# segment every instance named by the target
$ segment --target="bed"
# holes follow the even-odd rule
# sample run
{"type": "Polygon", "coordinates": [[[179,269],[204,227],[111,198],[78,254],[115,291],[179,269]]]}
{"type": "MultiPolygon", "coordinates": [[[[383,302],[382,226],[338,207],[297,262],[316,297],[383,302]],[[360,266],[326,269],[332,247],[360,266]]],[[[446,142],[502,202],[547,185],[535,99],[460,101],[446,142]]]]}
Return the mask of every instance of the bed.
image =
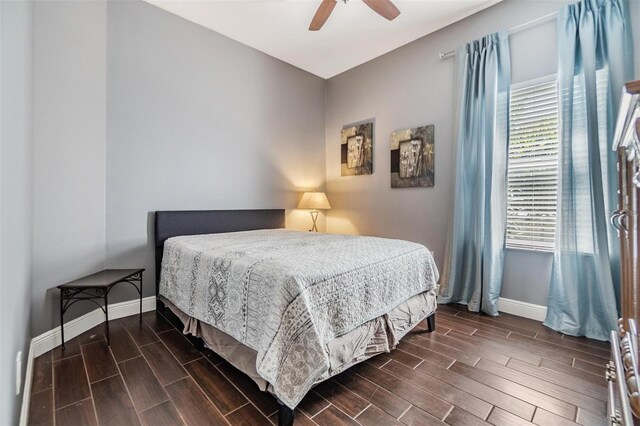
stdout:
{"type": "Polygon", "coordinates": [[[426,319],[429,331],[433,331],[435,324],[437,270],[431,254],[423,245],[400,240],[284,230],[284,210],[236,210],[232,211],[158,211],[155,216],[155,232],[158,309],[169,309],[181,322],[185,333],[194,336],[198,344],[208,347],[254,380],[261,390],[272,393],[280,404],[279,425],[293,424],[293,409],[313,386],[368,358],[395,348],[401,338],[418,323],[426,319]]]}

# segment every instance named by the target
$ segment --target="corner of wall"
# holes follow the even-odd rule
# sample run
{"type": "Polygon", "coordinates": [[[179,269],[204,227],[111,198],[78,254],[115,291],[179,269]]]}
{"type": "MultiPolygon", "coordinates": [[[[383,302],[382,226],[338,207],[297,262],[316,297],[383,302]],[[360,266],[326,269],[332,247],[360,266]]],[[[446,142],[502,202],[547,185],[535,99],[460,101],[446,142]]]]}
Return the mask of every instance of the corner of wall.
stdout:
{"type": "MultiPolygon", "coordinates": [[[[106,262],[105,226],[106,180],[106,118],[107,0],[85,2],[35,2],[33,38],[34,64],[33,173],[33,285],[31,299],[33,310],[39,314],[33,316],[32,333],[36,335],[54,327],[58,323],[56,293],[49,290],[56,285],[103,268],[106,262]]],[[[71,314],[80,315],[86,312],[87,306],[72,310],[71,314]]]]}
{"type": "Polygon", "coordinates": [[[30,299],[32,280],[31,234],[32,196],[32,157],[33,29],[33,1],[17,2],[0,2],[0,208],[0,334],[2,338],[2,349],[0,353],[0,402],[0,424],[17,424],[21,405],[27,390],[24,385],[27,372],[23,369],[27,362],[31,336],[30,332],[31,310],[30,299]],[[16,369],[16,358],[23,364],[20,370],[16,369]],[[16,395],[16,381],[18,377],[21,385],[16,395]]]}

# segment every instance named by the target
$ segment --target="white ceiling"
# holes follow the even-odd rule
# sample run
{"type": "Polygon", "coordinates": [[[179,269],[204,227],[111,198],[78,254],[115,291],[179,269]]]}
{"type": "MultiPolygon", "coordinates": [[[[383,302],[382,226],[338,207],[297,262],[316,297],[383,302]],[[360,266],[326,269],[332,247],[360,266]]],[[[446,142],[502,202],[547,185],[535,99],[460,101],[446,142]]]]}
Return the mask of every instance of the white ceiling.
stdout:
{"type": "Polygon", "coordinates": [[[340,0],[323,28],[317,32],[308,31],[308,26],[321,0],[145,0],[150,3],[179,16],[210,29],[323,78],[329,78],[370,60],[499,2],[500,0],[397,0],[393,2],[401,11],[400,16],[393,21],[388,21],[378,15],[359,0],[352,0],[345,4],[340,0]]]}

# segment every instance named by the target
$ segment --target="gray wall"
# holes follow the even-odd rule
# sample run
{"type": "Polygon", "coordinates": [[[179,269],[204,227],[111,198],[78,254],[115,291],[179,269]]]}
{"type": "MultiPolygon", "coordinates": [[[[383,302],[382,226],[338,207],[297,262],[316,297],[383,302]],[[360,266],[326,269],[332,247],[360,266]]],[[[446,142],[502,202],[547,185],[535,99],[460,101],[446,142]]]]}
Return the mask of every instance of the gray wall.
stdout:
{"type": "MultiPolygon", "coordinates": [[[[34,137],[33,298],[33,335],[37,335],[58,325],[57,292],[50,287],[106,267],[146,267],[144,296],[154,295],[154,267],[150,212],[165,209],[295,208],[298,191],[324,187],[324,113],[325,81],[250,48],[142,2],[82,2],[48,1],[35,3],[34,137]]],[[[115,288],[110,297],[111,304],[137,296],[133,288],[115,288]]],[[[287,216],[288,227],[305,228],[308,218],[290,210],[287,216]]],[[[91,306],[77,304],[66,314],[65,321],[92,310],[91,306]]]]}
{"type": "Polygon", "coordinates": [[[22,397],[22,390],[19,396],[14,395],[16,374],[24,376],[31,333],[30,329],[31,249],[31,221],[32,89],[32,56],[33,4],[27,1],[17,2],[0,2],[0,346],[0,424],[5,425],[17,423],[22,397]],[[17,351],[22,351],[23,369],[18,373],[14,370],[17,351]]]}
{"type": "MultiPolygon", "coordinates": [[[[295,208],[298,190],[322,186],[324,182],[324,113],[325,81],[232,40],[142,2],[110,2],[108,6],[108,106],[106,243],[108,265],[115,267],[145,266],[145,297],[154,294],[154,267],[151,211],[170,209],[220,209],[295,208]]],[[[118,297],[130,299],[136,291],[123,288],[118,297]]]]}
{"type": "MultiPolygon", "coordinates": [[[[327,229],[331,232],[347,232],[407,239],[425,244],[433,250],[439,267],[443,264],[452,191],[454,115],[455,59],[440,60],[437,54],[489,33],[521,24],[553,12],[569,2],[561,0],[551,1],[513,1],[507,0],[468,18],[328,80],[326,120],[326,186],[333,208],[327,215],[327,229]],[[435,187],[429,188],[391,189],[389,179],[389,137],[393,130],[435,124],[435,187]],[[341,126],[375,116],[374,174],[367,176],[341,177],[339,141],[341,126]]],[[[511,34],[512,81],[516,83],[556,72],[556,41],[555,20],[511,34]]],[[[507,250],[502,297],[545,305],[552,258],[549,253],[507,250]]],[[[638,0],[633,0],[633,16],[638,16],[638,0]]]]}
{"type": "MultiPolygon", "coordinates": [[[[34,16],[34,164],[33,268],[33,311],[38,313],[33,318],[33,334],[37,335],[59,324],[57,305],[58,292],[47,289],[104,267],[105,259],[106,68],[106,1],[36,1],[34,16]]],[[[77,304],[69,310],[69,319],[93,309],[89,304],[77,304]]]]}
{"type": "Polygon", "coordinates": [[[635,79],[640,79],[640,12],[640,0],[630,0],[630,13],[632,24],[632,30],[634,42],[635,62],[635,79]]]}

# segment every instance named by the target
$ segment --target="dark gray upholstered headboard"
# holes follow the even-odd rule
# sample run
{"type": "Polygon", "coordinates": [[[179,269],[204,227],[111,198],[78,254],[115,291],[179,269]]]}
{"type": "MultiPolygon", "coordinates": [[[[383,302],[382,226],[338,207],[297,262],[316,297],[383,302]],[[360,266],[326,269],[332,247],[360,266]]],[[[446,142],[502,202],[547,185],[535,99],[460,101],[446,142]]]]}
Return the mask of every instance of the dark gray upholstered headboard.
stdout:
{"type": "Polygon", "coordinates": [[[155,216],[155,240],[156,262],[156,295],[158,290],[164,242],[169,238],[177,236],[220,233],[264,229],[284,228],[285,224],[285,209],[273,209],[271,210],[226,210],[192,211],[156,211],[155,216]]]}

